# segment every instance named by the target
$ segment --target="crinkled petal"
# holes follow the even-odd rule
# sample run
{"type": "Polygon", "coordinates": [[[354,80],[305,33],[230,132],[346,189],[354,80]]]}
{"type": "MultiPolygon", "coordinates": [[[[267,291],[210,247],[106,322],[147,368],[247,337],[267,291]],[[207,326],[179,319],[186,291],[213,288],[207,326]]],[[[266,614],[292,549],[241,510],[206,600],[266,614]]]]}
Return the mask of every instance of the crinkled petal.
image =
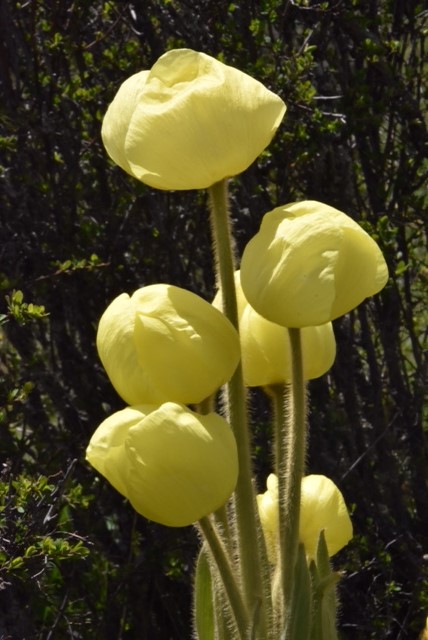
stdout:
{"type": "Polygon", "coordinates": [[[237,366],[240,358],[239,336],[231,323],[216,309],[200,297],[186,290],[168,285],[152,285],[139,290],[132,298],[137,311],[134,335],[135,345],[141,366],[150,371],[151,381],[154,387],[162,390],[164,398],[185,403],[194,403],[202,401],[229,380],[237,366]]]}
{"type": "Polygon", "coordinates": [[[142,71],[133,75],[123,82],[118,91],[114,99],[108,108],[103,120],[101,133],[103,142],[108,154],[113,160],[117,164],[129,174],[133,174],[125,153],[125,142],[132,115],[138,103],[138,99],[149,75],[149,71],[142,71]]]}
{"type": "Polygon", "coordinates": [[[123,472],[127,467],[127,459],[124,444],[130,428],[139,422],[149,413],[153,410],[153,406],[143,406],[139,407],[128,407],[113,414],[103,421],[94,433],[86,450],[86,460],[111,483],[113,487],[123,495],[127,497],[127,485],[126,476],[123,472]]]}

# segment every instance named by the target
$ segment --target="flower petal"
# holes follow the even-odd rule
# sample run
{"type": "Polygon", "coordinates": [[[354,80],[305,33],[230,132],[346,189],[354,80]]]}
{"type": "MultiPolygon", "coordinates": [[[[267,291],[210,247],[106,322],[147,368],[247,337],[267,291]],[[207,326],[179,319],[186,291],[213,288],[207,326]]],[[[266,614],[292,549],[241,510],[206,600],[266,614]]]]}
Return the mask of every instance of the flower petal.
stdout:
{"type": "Polygon", "coordinates": [[[126,478],[122,471],[127,468],[127,460],[124,445],[130,427],[141,421],[143,417],[153,410],[154,406],[140,406],[138,407],[128,407],[121,411],[115,413],[102,422],[93,435],[86,451],[86,459],[97,471],[109,480],[113,487],[123,495],[127,496],[126,478]]]}
{"type": "Polygon", "coordinates": [[[300,540],[304,544],[307,555],[312,558],[316,558],[316,550],[320,533],[323,529],[330,558],[344,547],[351,539],[353,534],[352,525],[345,502],[341,493],[333,481],[322,475],[310,475],[303,478],[302,483],[300,527],[300,540]]]}
{"type": "Polygon", "coordinates": [[[133,75],[123,82],[118,91],[113,101],[109,106],[103,120],[101,134],[104,145],[109,155],[113,160],[117,164],[128,173],[133,175],[131,168],[125,154],[125,140],[131,118],[137,104],[139,96],[146,82],[150,71],[142,71],[133,75]]]}

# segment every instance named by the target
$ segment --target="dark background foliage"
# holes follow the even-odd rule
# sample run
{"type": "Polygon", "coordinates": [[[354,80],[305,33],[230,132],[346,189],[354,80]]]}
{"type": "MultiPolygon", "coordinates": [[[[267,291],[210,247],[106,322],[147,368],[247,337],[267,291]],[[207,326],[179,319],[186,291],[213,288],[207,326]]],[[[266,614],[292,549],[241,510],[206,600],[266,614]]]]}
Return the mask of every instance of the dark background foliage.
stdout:
{"type": "MultiPolygon", "coordinates": [[[[100,122],[120,83],[130,74],[148,67],[167,49],[187,46],[214,55],[252,75],[283,97],[289,110],[277,137],[258,162],[230,184],[238,252],[257,229],[262,215],[275,206],[298,199],[319,199],[352,215],[377,239],[385,254],[392,277],[383,293],[335,323],[339,355],[330,374],[311,384],[309,471],[328,474],[340,487],[353,511],[355,538],[334,562],[345,571],[341,586],[341,636],[345,639],[416,639],[428,613],[428,554],[427,413],[424,395],[427,383],[426,234],[426,66],[424,43],[427,13],[423,3],[413,0],[289,0],[227,1],[192,0],[78,1],[0,0],[0,458],[0,638],[6,640],[115,639],[164,640],[191,637],[190,588],[198,541],[192,529],[162,528],[139,517],[83,460],[90,435],[105,416],[122,406],[101,368],[94,345],[97,322],[105,307],[118,293],[160,280],[187,287],[210,299],[214,290],[205,194],[155,192],[131,179],[107,159],[100,140],[100,122]]],[[[264,398],[254,394],[255,467],[262,487],[269,469],[269,433],[264,398]]]]}

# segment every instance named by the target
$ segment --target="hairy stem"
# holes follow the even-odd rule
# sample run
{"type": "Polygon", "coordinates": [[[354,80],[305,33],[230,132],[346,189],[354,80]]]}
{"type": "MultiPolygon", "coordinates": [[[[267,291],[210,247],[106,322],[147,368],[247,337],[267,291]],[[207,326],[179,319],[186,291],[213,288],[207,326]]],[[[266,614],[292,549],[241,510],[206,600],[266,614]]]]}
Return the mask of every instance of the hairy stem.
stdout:
{"type": "Polygon", "coordinates": [[[285,455],[285,465],[282,460],[278,461],[279,468],[278,483],[280,519],[280,552],[282,572],[282,587],[285,611],[285,631],[284,640],[293,640],[290,635],[293,625],[294,609],[293,596],[294,572],[298,553],[300,516],[301,484],[304,473],[306,453],[306,391],[303,370],[300,329],[288,329],[291,349],[292,363],[292,379],[289,410],[282,429],[282,434],[277,434],[283,444],[278,445],[279,455],[285,455]]]}
{"type": "MultiPolygon", "coordinates": [[[[227,415],[237,440],[239,467],[239,475],[235,493],[235,503],[237,542],[239,553],[240,572],[246,604],[255,621],[256,633],[254,637],[265,640],[268,636],[267,625],[268,612],[270,608],[270,596],[266,582],[262,577],[264,574],[259,545],[255,494],[253,485],[250,441],[247,411],[246,392],[243,381],[241,363],[227,386],[226,407],[227,415]]],[[[209,191],[211,210],[211,219],[216,266],[217,282],[222,291],[223,312],[239,331],[234,272],[235,268],[228,208],[227,185],[225,180],[212,186],[209,191]]]]}
{"type": "Polygon", "coordinates": [[[213,523],[209,517],[205,517],[199,520],[199,526],[210,550],[221,578],[225,593],[227,597],[236,622],[240,640],[246,640],[248,631],[250,625],[248,613],[243,600],[224,545],[213,523]]]}

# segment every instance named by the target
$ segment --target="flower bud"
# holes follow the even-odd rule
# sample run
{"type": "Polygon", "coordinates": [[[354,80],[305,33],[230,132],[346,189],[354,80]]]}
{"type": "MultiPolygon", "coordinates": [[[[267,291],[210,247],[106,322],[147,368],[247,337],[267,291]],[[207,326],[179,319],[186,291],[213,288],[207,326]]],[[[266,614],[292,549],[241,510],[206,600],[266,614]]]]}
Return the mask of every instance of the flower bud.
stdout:
{"type": "MultiPolygon", "coordinates": [[[[240,282],[240,271],[235,271],[235,278],[239,323],[239,330],[244,381],[247,386],[265,386],[291,382],[291,355],[289,338],[287,329],[267,320],[259,314],[250,306],[245,297],[240,282]]],[[[328,371],[334,362],[336,351],[336,346],[332,324],[328,323],[315,327],[306,327],[302,329],[301,336],[303,363],[303,375],[307,381],[321,376],[328,371]]],[[[213,304],[216,308],[221,308],[221,290],[214,299],[213,304]]]]}
{"type": "Polygon", "coordinates": [[[388,277],[387,266],[380,250],[376,243],[358,224],[345,214],[327,205],[314,201],[304,201],[278,207],[264,216],[259,232],[251,239],[244,251],[241,264],[241,280],[244,293],[248,301],[260,315],[282,326],[297,328],[308,326],[318,326],[345,314],[357,306],[366,298],[380,291],[386,284],[388,277]]]}
{"type": "Polygon", "coordinates": [[[228,423],[218,414],[199,415],[182,405],[169,402],[161,405],[144,405],[128,407],[111,415],[96,430],[87,448],[86,457],[90,464],[100,473],[123,495],[128,499],[137,512],[149,519],[164,525],[175,527],[187,526],[216,510],[226,502],[234,490],[238,473],[237,449],[234,436],[228,423]]]}
{"type": "Polygon", "coordinates": [[[186,404],[200,402],[212,394],[232,376],[240,357],[239,336],[232,324],[217,309],[195,294],[181,288],[165,284],[154,284],[139,289],[130,297],[126,294],[119,295],[107,308],[100,320],[97,336],[98,353],[111,382],[121,397],[130,405],[171,401],[186,404]]]}
{"type": "Polygon", "coordinates": [[[269,144],[283,117],[286,107],[281,99],[250,76],[207,55],[188,49],[170,50],[159,58],[150,71],[142,71],[129,78],[123,83],[106,113],[102,127],[102,138],[107,151],[113,160],[126,171],[146,184],[159,189],[185,190],[206,188],[225,178],[237,175],[246,169],[269,144]]]}
{"type": "MultiPolygon", "coordinates": [[[[353,534],[351,521],[342,494],[332,480],[322,475],[309,475],[302,478],[299,533],[300,542],[304,545],[307,556],[312,559],[316,557],[316,551],[320,532],[324,531],[329,557],[333,556],[349,542],[353,534]]],[[[267,480],[267,492],[257,495],[257,500],[260,518],[264,533],[269,560],[275,564],[277,557],[279,526],[278,483],[276,475],[270,474],[267,480]]]]}

